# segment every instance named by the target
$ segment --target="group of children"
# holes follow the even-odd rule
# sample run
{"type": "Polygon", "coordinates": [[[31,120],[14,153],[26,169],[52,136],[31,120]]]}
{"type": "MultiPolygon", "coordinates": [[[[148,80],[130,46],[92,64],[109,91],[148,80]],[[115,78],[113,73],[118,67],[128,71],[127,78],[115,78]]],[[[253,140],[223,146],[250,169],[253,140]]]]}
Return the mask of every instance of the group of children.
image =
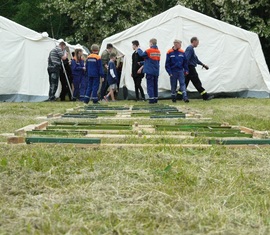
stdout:
{"type": "MultiPolygon", "coordinates": [[[[108,101],[110,97],[112,101],[116,101],[114,94],[117,88],[118,78],[116,66],[115,62],[117,58],[115,53],[110,50],[113,46],[110,44],[107,45],[106,56],[108,61],[99,55],[99,47],[96,43],[91,46],[91,54],[87,57],[85,66],[82,57],[82,50],[75,50],[75,54],[71,64],[74,88],[74,97],[79,97],[80,100],[87,104],[91,99],[96,105],[101,100],[108,101]],[[87,83],[87,87],[82,85],[83,76],[86,76],[87,83]],[[100,81],[103,83],[101,89],[101,97],[98,97],[98,91],[100,87],[100,81]],[[109,86],[109,92],[107,95],[106,93],[109,86]]],[[[176,102],[177,94],[180,94],[184,102],[189,102],[186,89],[187,85],[191,81],[206,101],[214,97],[209,96],[202,86],[195,68],[199,63],[208,70],[208,67],[198,60],[193,48],[198,46],[198,39],[194,37],[191,40],[191,45],[187,48],[186,53],[181,49],[181,40],[174,40],[172,48],[167,51],[165,68],[170,77],[172,102],[176,102]],[[177,91],[177,85],[178,81],[180,85],[179,91],[177,91]]],[[[160,61],[161,53],[157,46],[157,40],[154,38],[149,41],[149,49],[143,52],[139,46],[138,40],[131,43],[138,43],[133,48],[135,51],[143,60],[139,62],[140,66],[140,73],[145,74],[148,94],[150,104],[154,104],[158,102],[158,80],[160,68],[160,61]]]]}
{"type": "Polygon", "coordinates": [[[91,49],[92,53],[87,57],[86,64],[86,71],[88,78],[88,85],[85,96],[84,101],[85,104],[89,103],[90,99],[94,102],[93,103],[97,104],[99,100],[98,96],[98,92],[100,84],[100,77],[103,84],[107,83],[109,87],[109,93],[104,95],[101,99],[104,98],[105,101],[108,101],[109,97],[111,97],[112,101],[115,101],[114,93],[117,88],[118,79],[116,67],[115,63],[116,59],[116,54],[112,52],[112,53],[109,54],[110,61],[106,65],[107,74],[104,74],[103,66],[101,58],[102,57],[98,55],[99,53],[99,46],[95,44],[94,43],[91,47],[91,49]]]}

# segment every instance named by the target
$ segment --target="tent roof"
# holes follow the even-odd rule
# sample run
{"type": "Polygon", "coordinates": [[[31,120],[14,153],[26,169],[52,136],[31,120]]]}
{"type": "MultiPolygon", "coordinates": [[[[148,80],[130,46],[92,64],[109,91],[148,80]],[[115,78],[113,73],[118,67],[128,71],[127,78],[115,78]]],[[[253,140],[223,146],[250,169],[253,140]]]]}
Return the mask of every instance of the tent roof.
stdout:
{"type": "Polygon", "coordinates": [[[8,19],[4,17],[0,16],[0,29],[2,29],[10,32],[20,36],[29,40],[37,41],[42,39],[45,37],[47,37],[47,35],[40,33],[35,32],[35,31],[21,25],[8,19]]]}
{"type": "Polygon", "coordinates": [[[143,22],[130,28],[105,39],[107,42],[108,40],[112,43],[116,43],[123,40],[127,38],[134,37],[138,34],[149,31],[153,28],[161,25],[175,18],[181,17],[195,22],[199,24],[207,26],[226,34],[231,35],[238,38],[246,41],[253,37],[254,41],[258,38],[257,34],[240,28],[227,23],[216,19],[195,11],[187,8],[180,5],[176,5],[176,6],[143,22]],[[248,34],[248,39],[246,38],[248,34]]]}
{"type": "MultiPolygon", "coordinates": [[[[244,90],[263,90],[270,93],[270,77],[268,68],[265,61],[258,35],[257,34],[229,24],[184,7],[180,5],[178,5],[170,9],[143,22],[128,29],[104,39],[101,47],[101,51],[105,49],[107,43],[112,43],[120,53],[128,56],[132,53],[130,49],[132,40],[137,39],[146,47],[148,40],[152,37],[158,38],[158,45],[163,55],[161,58],[161,76],[165,78],[166,72],[163,66],[165,62],[165,54],[172,45],[174,38],[183,40],[184,50],[192,36],[198,36],[202,44],[196,49],[198,54],[201,59],[206,58],[210,64],[210,68],[215,68],[215,71],[210,69],[207,75],[201,71],[198,71],[203,82],[210,87],[210,92],[228,92],[230,86],[233,91],[244,90]],[[234,89],[227,79],[235,79],[238,81],[242,80],[238,87],[234,89]],[[259,84],[255,84],[258,79],[260,80],[259,84]],[[245,74],[242,70],[246,70],[245,74]],[[240,72],[241,76],[237,76],[240,72]],[[207,79],[210,75],[211,79],[207,79]],[[225,84],[226,80],[228,84],[225,84]]],[[[168,89],[168,85],[161,81],[162,89],[168,89]]],[[[122,73],[123,80],[130,79],[127,72],[125,78],[125,73],[122,73]]],[[[130,58],[125,59],[130,65],[130,58]]],[[[129,65],[125,68],[130,70],[129,65]]]]}

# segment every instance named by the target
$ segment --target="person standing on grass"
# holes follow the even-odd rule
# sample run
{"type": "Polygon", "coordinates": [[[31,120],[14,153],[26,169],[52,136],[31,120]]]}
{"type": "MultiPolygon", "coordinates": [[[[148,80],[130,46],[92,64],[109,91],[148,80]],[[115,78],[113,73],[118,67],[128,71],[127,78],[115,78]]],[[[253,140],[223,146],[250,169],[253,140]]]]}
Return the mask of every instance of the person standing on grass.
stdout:
{"type": "Polygon", "coordinates": [[[49,92],[49,97],[47,101],[55,101],[56,99],[55,94],[57,90],[58,86],[60,73],[60,69],[62,65],[62,61],[66,60],[68,56],[66,50],[65,52],[66,44],[63,39],[60,39],[59,41],[59,45],[57,46],[53,49],[50,52],[48,60],[48,66],[47,70],[49,75],[49,81],[50,85],[49,92]]]}
{"type": "Polygon", "coordinates": [[[137,51],[139,46],[139,42],[137,40],[133,40],[135,41],[132,41],[132,46],[134,51],[132,55],[132,71],[131,75],[134,81],[136,98],[136,101],[139,101],[139,90],[141,95],[142,100],[145,100],[145,95],[143,89],[141,85],[142,80],[144,76],[144,74],[142,71],[143,67],[144,66],[139,64],[144,61],[143,57],[139,56],[138,52],[137,51]]]}
{"type": "Polygon", "coordinates": [[[108,98],[111,97],[112,101],[115,101],[114,93],[117,87],[117,82],[118,80],[116,67],[115,63],[116,59],[116,55],[115,53],[111,53],[110,56],[110,60],[108,64],[108,70],[107,79],[109,86],[110,90],[108,94],[105,96],[104,97],[105,100],[108,101],[108,98]]]}
{"type": "Polygon", "coordinates": [[[166,60],[166,64],[165,66],[166,70],[170,77],[171,90],[172,102],[176,102],[177,85],[177,81],[179,81],[180,86],[180,90],[183,96],[183,99],[186,103],[189,102],[186,90],[185,79],[185,75],[189,74],[188,73],[188,65],[186,57],[184,52],[181,48],[181,41],[176,39],[175,41],[174,39],[174,45],[172,49],[168,50],[166,60]]]}
{"type": "Polygon", "coordinates": [[[82,58],[83,53],[82,49],[78,48],[76,48],[74,58],[72,59],[71,66],[73,78],[74,91],[73,96],[76,99],[78,99],[83,102],[85,94],[84,79],[86,68],[84,64],[84,60],[82,58]]]}
{"type": "Polygon", "coordinates": [[[85,98],[84,99],[84,103],[88,104],[91,98],[94,104],[98,104],[98,95],[97,93],[99,88],[100,82],[100,77],[103,82],[104,80],[104,74],[101,59],[102,58],[98,55],[99,51],[99,47],[97,44],[93,44],[91,47],[92,52],[88,57],[86,61],[86,70],[88,77],[88,86],[86,92],[85,98]]]}
{"type": "MultiPolygon", "coordinates": [[[[194,86],[197,90],[202,96],[203,100],[210,100],[214,98],[214,96],[208,94],[204,88],[203,89],[202,84],[197,73],[196,68],[197,65],[202,65],[207,71],[209,68],[209,67],[200,61],[195,53],[194,48],[196,48],[199,44],[199,39],[196,37],[192,37],[190,41],[192,43],[186,49],[185,54],[188,61],[189,74],[187,75],[185,79],[186,87],[187,88],[190,81],[192,82],[194,86]]],[[[181,90],[177,93],[181,95],[181,90]]]]}
{"type": "Polygon", "coordinates": [[[68,94],[70,101],[75,101],[73,100],[72,99],[72,95],[69,87],[67,81],[66,76],[67,75],[70,86],[72,87],[73,82],[72,73],[69,60],[67,59],[63,61],[64,66],[66,73],[65,75],[65,73],[61,65],[60,74],[60,80],[62,88],[60,95],[60,97],[61,101],[65,101],[65,98],[67,94],[68,94]]]}
{"type": "MultiPolygon", "coordinates": [[[[101,57],[103,68],[104,74],[107,75],[108,71],[108,64],[110,60],[110,53],[111,53],[113,49],[113,45],[110,43],[108,43],[106,47],[106,50],[103,51],[101,57]]],[[[107,77],[105,75],[104,81],[103,79],[100,93],[100,99],[103,99],[104,95],[105,96],[109,86],[107,81],[107,77]]]]}
{"type": "Polygon", "coordinates": [[[145,59],[143,64],[144,64],[143,71],[146,75],[147,87],[147,91],[149,98],[149,104],[153,104],[158,102],[158,79],[160,67],[160,55],[161,57],[160,51],[157,46],[157,39],[154,38],[149,41],[150,48],[148,49],[144,52],[139,48],[137,50],[138,54],[145,59]]]}

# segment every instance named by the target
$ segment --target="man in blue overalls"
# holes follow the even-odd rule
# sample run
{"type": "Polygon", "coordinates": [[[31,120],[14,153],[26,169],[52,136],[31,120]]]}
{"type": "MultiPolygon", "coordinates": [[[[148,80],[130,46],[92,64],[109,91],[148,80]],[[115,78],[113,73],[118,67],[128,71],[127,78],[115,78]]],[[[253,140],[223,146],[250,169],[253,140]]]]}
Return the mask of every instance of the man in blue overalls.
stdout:
{"type": "Polygon", "coordinates": [[[181,41],[176,39],[174,42],[174,46],[167,52],[166,62],[165,66],[166,70],[170,77],[171,91],[172,102],[176,102],[176,97],[177,81],[179,81],[180,86],[180,90],[183,96],[183,99],[186,103],[189,102],[187,95],[185,81],[185,76],[183,76],[188,74],[188,65],[186,57],[184,52],[181,48],[181,41]]]}

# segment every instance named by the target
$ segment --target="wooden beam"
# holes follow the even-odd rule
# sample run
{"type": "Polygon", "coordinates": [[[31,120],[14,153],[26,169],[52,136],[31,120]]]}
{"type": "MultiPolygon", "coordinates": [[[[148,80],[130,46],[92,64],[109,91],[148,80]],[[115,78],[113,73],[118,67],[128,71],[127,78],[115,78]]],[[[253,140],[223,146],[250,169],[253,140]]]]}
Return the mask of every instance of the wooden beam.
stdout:
{"type": "Polygon", "coordinates": [[[46,122],[43,122],[35,126],[34,130],[40,130],[44,129],[49,125],[48,121],[44,121],[46,122]]]}
{"type": "Polygon", "coordinates": [[[102,141],[100,139],[94,138],[66,138],[48,137],[28,137],[24,139],[27,144],[36,143],[63,143],[80,144],[98,144],[102,141]]]}
{"type": "Polygon", "coordinates": [[[11,136],[13,137],[8,137],[7,142],[9,144],[20,144],[25,142],[25,138],[21,136],[11,136]]]}

